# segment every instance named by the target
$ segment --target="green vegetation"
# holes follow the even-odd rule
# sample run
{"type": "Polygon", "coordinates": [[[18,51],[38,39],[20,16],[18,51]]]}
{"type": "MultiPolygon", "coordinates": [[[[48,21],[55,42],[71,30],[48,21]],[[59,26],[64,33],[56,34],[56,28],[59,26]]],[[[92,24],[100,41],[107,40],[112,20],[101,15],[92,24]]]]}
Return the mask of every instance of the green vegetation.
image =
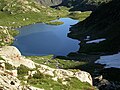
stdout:
{"type": "Polygon", "coordinates": [[[45,75],[44,75],[38,71],[36,74],[34,74],[32,78],[30,78],[27,80],[29,84],[39,88],[44,88],[46,90],[51,90],[49,89],[56,90],[88,90],[86,89],[91,90],[93,90],[93,86],[92,88],[89,84],[81,82],[81,81],[76,78],[69,78],[65,80],[67,83],[66,85],[62,84],[62,80],[59,79],[58,81],[53,81],[51,76],[45,75]]]}
{"type": "Polygon", "coordinates": [[[28,71],[32,70],[27,67],[23,65],[21,65],[17,68],[18,74],[19,75],[28,75],[28,71]]]}
{"type": "Polygon", "coordinates": [[[7,70],[11,70],[15,69],[15,67],[8,63],[5,63],[5,67],[7,70]]]}
{"type": "Polygon", "coordinates": [[[53,25],[59,25],[64,24],[64,22],[58,21],[49,21],[51,22],[46,22],[46,24],[53,25]]]}
{"type": "Polygon", "coordinates": [[[1,57],[0,55],[0,60],[5,60],[1,57]]]}
{"type": "Polygon", "coordinates": [[[86,64],[87,63],[83,61],[79,61],[69,60],[69,58],[64,58],[66,57],[60,58],[61,57],[57,58],[54,58],[53,60],[53,55],[50,55],[46,56],[28,56],[26,57],[32,60],[37,63],[42,64],[44,64],[53,68],[60,68],[69,69],[69,68],[78,66],[86,64]]]}
{"type": "Polygon", "coordinates": [[[82,12],[80,11],[73,11],[75,12],[71,12],[68,16],[68,17],[82,21],[88,17],[91,13],[91,11],[82,12]]]}
{"type": "Polygon", "coordinates": [[[23,1],[17,0],[9,0],[5,1],[7,0],[3,0],[1,1],[0,2],[0,6],[1,4],[0,11],[1,9],[0,14],[0,26],[6,26],[11,28],[23,26],[31,24],[38,22],[45,22],[50,21],[57,18],[59,15],[59,17],[63,17],[67,15],[69,13],[67,9],[63,7],[62,7],[58,10],[50,8],[51,7],[46,7],[32,0],[27,0],[23,1]]]}
{"type": "MultiPolygon", "coordinates": [[[[55,9],[54,13],[51,14],[53,15],[46,15],[43,13],[36,13],[32,12],[17,14],[13,15],[9,14],[1,16],[1,12],[0,14],[1,18],[0,16],[0,25],[2,26],[6,26],[11,28],[23,26],[31,24],[38,22],[47,22],[53,20],[55,20],[57,17],[58,15],[56,14],[61,12],[62,11],[56,11],[55,9]]],[[[58,14],[60,15],[60,17],[66,16],[65,15],[65,14],[63,15],[58,14]]],[[[66,14],[67,15],[67,12],[66,14]]]]}
{"type": "Polygon", "coordinates": [[[28,56],[26,57],[32,60],[37,63],[49,66],[50,67],[55,68],[70,69],[68,70],[75,72],[73,71],[81,70],[86,71],[93,75],[96,68],[99,72],[99,70],[103,69],[103,66],[98,64],[93,63],[98,59],[99,59],[100,55],[89,55],[82,53],[78,54],[74,53],[72,53],[67,56],[68,57],[59,56],[53,59],[53,55],[43,56],[28,56]]]}

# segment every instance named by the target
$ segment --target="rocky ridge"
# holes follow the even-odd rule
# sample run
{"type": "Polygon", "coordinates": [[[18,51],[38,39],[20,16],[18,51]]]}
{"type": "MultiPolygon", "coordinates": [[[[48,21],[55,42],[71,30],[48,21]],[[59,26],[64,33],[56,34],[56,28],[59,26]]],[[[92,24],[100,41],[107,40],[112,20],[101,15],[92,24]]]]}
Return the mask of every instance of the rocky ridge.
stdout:
{"type": "MultiPolygon", "coordinates": [[[[21,85],[20,80],[17,79],[18,73],[16,72],[18,72],[17,68],[21,65],[25,66],[31,70],[29,72],[29,70],[27,71],[28,73],[26,78],[28,79],[30,77],[39,72],[43,74],[43,75],[47,75],[51,76],[52,80],[57,82],[60,78],[62,80],[62,84],[64,85],[68,85],[66,84],[70,82],[65,80],[68,79],[75,77],[73,78],[76,78],[82,82],[86,82],[90,84],[91,86],[92,84],[92,79],[90,74],[84,71],[78,70],[80,71],[74,72],[67,70],[61,69],[57,69],[51,68],[45,65],[35,63],[31,60],[27,59],[21,55],[21,54],[17,48],[13,46],[7,46],[0,48],[0,49],[0,58],[1,56],[0,65],[0,78],[1,76],[0,80],[1,84],[0,85],[0,89],[7,90],[22,90],[22,88],[26,88],[28,89],[24,89],[26,90],[31,90],[29,89],[28,88],[34,88],[31,86],[27,85],[27,84],[24,86],[21,85]],[[13,66],[11,67],[15,67],[11,70],[7,70],[5,64],[7,63],[11,65],[13,66]],[[37,70],[34,69],[36,68],[37,70]]],[[[34,89],[36,90],[40,90],[42,89],[34,89]]],[[[33,90],[35,90],[33,89],[31,89],[33,90]]]]}

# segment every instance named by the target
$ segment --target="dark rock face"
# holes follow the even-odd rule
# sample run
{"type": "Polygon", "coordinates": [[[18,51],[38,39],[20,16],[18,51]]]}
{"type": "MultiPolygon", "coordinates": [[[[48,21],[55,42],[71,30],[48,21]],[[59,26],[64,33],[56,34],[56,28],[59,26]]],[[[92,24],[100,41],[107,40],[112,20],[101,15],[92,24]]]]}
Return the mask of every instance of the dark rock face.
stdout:
{"type": "Polygon", "coordinates": [[[73,7],[71,9],[71,11],[92,11],[96,9],[100,4],[109,2],[110,1],[112,0],[64,0],[63,6],[64,5],[65,5],[69,7],[73,7]]]}
{"type": "Polygon", "coordinates": [[[88,53],[96,52],[109,53],[107,52],[113,53],[117,53],[120,49],[120,36],[119,38],[120,34],[120,9],[119,11],[120,5],[120,1],[118,0],[114,0],[106,4],[104,4],[98,7],[97,10],[96,10],[85,20],[75,25],[70,29],[71,33],[68,34],[69,37],[77,39],[81,41],[81,47],[79,51],[79,52],[88,53]],[[92,43],[86,44],[87,41],[95,40],[96,39],[101,39],[99,38],[103,38],[107,39],[99,43],[92,43]],[[87,35],[88,36],[90,37],[89,40],[86,40],[87,35]]]}
{"type": "Polygon", "coordinates": [[[102,74],[104,78],[106,78],[108,80],[115,81],[119,81],[120,83],[120,69],[118,68],[108,68],[101,70],[100,74],[102,74]]]}
{"type": "Polygon", "coordinates": [[[120,90],[120,69],[116,68],[108,68],[104,69],[99,72],[100,76],[98,76],[93,79],[94,81],[94,85],[98,87],[99,89],[100,90],[120,90]]]}

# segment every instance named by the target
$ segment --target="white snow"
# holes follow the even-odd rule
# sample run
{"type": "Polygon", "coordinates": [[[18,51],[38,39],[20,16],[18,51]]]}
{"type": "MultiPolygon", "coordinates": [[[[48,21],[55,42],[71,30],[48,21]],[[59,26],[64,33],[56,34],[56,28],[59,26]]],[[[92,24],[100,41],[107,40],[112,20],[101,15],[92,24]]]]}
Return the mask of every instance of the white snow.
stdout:
{"type": "Polygon", "coordinates": [[[102,39],[98,39],[86,42],[87,44],[92,43],[99,43],[107,39],[103,38],[100,38],[102,39]]]}
{"type": "Polygon", "coordinates": [[[112,67],[116,68],[120,68],[120,52],[117,54],[105,56],[101,56],[99,60],[98,58],[97,62],[96,60],[95,63],[104,64],[106,65],[105,68],[109,68],[112,67]]]}
{"type": "Polygon", "coordinates": [[[90,40],[90,36],[85,36],[87,37],[83,40],[90,40]]]}

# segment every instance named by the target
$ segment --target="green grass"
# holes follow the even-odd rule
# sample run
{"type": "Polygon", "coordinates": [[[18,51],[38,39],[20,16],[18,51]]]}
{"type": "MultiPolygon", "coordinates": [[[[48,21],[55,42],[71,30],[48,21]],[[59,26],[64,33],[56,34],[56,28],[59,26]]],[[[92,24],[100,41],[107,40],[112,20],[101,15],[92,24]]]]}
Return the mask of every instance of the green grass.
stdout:
{"type": "Polygon", "coordinates": [[[72,53],[74,54],[69,54],[68,57],[62,57],[60,56],[53,59],[53,55],[43,56],[28,56],[26,57],[32,60],[37,63],[49,66],[49,67],[56,68],[69,69],[71,71],[76,72],[77,70],[81,70],[89,72],[91,75],[94,75],[94,72],[96,68],[98,71],[102,69],[103,69],[103,65],[96,64],[94,63],[98,58],[99,60],[100,55],[89,55],[81,53],[82,54],[76,54],[72,53]]]}
{"type": "Polygon", "coordinates": [[[32,0],[23,0],[25,1],[17,0],[3,0],[1,1],[0,2],[0,26],[6,26],[12,28],[14,28],[27,25],[32,24],[39,22],[47,22],[53,20],[54,20],[58,17],[63,17],[69,14],[68,9],[69,8],[62,7],[61,6],[59,10],[58,10],[48,7],[43,6],[32,0]],[[28,3],[25,3],[26,2],[28,3]]]}
{"type": "Polygon", "coordinates": [[[31,12],[32,13],[27,13],[23,14],[25,13],[21,14],[11,15],[6,15],[2,17],[1,14],[0,15],[1,16],[0,21],[0,25],[2,26],[6,26],[12,28],[23,26],[36,23],[39,22],[46,22],[57,19],[57,15],[53,16],[48,16],[41,13],[37,13],[31,12]]]}
{"type": "Polygon", "coordinates": [[[58,21],[54,21],[52,22],[51,20],[50,22],[46,22],[46,24],[53,25],[59,25],[64,24],[64,22],[58,21]]]}
{"type": "Polygon", "coordinates": [[[28,56],[26,57],[32,60],[37,63],[42,64],[49,66],[53,68],[60,68],[69,69],[71,67],[76,67],[77,66],[86,64],[86,62],[82,61],[81,62],[67,59],[55,58],[53,60],[53,55],[50,55],[46,56],[28,56]]]}
{"type": "Polygon", "coordinates": [[[75,12],[71,12],[68,16],[68,17],[82,21],[88,17],[91,13],[91,11],[82,12],[78,11],[73,11],[75,12]]]}
{"type": "Polygon", "coordinates": [[[63,85],[61,84],[63,83],[57,82],[52,80],[50,76],[47,76],[43,75],[42,79],[41,77],[39,78],[34,78],[28,79],[28,82],[29,84],[39,88],[44,88],[46,90],[50,90],[50,88],[53,88],[53,90],[60,90],[64,88],[67,88],[63,85]]]}
{"type": "Polygon", "coordinates": [[[28,71],[32,70],[31,69],[23,65],[21,65],[17,68],[18,74],[19,75],[28,75],[28,71]]]}
{"type": "Polygon", "coordinates": [[[45,89],[46,90],[51,90],[49,89],[56,90],[94,90],[94,88],[87,83],[84,83],[79,80],[76,78],[69,78],[65,80],[68,82],[66,85],[63,85],[61,80],[59,79],[58,81],[54,81],[53,82],[52,77],[44,75],[39,74],[41,75],[37,74],[41,77],[33,78],[35,77],[31,78],[30,78],[27,80],[29,84],[36,87],[45,89]]]}
{"type": "Polygon", "coordinates": [[[5,68],[8,70],[14,70],[15,68],[15,67],[8,63],[5,63],[5,68]]]}

